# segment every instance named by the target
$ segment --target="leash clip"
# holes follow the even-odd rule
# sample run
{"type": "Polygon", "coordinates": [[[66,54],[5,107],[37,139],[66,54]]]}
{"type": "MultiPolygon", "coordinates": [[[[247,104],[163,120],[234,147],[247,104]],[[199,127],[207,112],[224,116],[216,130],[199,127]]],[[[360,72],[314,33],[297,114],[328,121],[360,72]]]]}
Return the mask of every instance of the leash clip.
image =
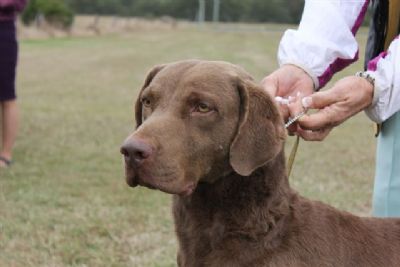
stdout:
{"type": "Polygon", "coordinates": [[[292,124],[298,120],[300,118],[306,114],[306,111],[303,111],[301,112],[294,117],[289,119],[289,121],[285,124],[285,128],[287,128],[292,124]]]}

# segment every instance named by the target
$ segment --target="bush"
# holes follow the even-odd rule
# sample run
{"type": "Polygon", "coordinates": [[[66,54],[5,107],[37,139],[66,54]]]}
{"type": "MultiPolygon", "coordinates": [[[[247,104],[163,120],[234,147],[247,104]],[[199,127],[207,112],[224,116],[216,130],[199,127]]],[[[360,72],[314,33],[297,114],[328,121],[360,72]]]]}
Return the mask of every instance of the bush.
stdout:
{"type": "Polygon", "coordinates": [[[27,25],[32,23],[39,15],[43,15],[46,21],[52,25],[63,28],[68,28],[73,24],[74,14],[70,8],[61,0],[31,0],[22,15],[22,19],[23,23],[27,25]]]}

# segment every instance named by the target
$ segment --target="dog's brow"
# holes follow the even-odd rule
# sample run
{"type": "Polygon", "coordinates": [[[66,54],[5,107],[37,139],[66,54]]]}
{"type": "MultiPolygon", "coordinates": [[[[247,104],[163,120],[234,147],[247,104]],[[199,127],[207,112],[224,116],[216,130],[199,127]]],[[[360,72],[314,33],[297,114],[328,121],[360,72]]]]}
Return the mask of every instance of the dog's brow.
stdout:
{"type": "Polygon", "coordinates": [[[143,97],[158,98],[160,96],[160,92],[154,87],[147,87],[142,93],[142,99],[143,97]]]}
{"type": "Polygon", "coordinates": [[[193,91],[189,93],[187,98],[189,101],[192,100],[206,100],[214,104],[215,104],[216,100],[218,97],[215,93],[209,92],[199,92],[193,91]]]}

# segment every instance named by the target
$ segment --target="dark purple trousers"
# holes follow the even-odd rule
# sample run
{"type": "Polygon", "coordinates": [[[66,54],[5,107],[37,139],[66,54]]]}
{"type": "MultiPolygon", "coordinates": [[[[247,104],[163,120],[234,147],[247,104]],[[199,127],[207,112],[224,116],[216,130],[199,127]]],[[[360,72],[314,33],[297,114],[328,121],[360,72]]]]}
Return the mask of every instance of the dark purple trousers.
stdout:
{"type": "Polygon", "coordinates": [[[16,31],[15,24],[14,20],[8,20],[4,21],[0,21],[0,101],[12,100],[16,98],[15,82],[16,76],[16,70],[18,54],[18,45],[16,37],[16,31]]]}

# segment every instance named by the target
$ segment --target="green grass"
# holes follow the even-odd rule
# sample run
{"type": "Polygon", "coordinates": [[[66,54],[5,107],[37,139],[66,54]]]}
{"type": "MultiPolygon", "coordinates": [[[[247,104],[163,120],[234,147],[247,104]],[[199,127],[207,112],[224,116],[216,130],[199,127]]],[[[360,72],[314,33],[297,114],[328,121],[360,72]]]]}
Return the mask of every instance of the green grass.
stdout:
{"type": "MultiPolygon", "coordinates": [[[[133,128],[133,102],[147,71],[155,64],[191,58],[225,60],[242,65],[258,80],[276,68],[276,51],[282,32],[219,32],[207,30],[181,29],[174,31],[138,31],[130,35],[33,41],[23,41],[21,45],[18,84],[19,101],[22,114],[21,128],[14,155],[15,163],[11,169],[0,173],[0,266],[24,267],[37,266],[175,266],[176,244],[170,210],[170,195],[145,189],[131,189],[125,185],[122,161],[118,147],[133,128]]],[[[323,143],[301,143],[291,179],[292,184],[302,195],[327,202],[338,208],[361,214],[369,214],[374,170],[375,141],[371,124],[362,114],[333,131],[330,137],[323,143]]],[[[362,65],[356,65],[340,75],[353,74],[362,65]]]]}

